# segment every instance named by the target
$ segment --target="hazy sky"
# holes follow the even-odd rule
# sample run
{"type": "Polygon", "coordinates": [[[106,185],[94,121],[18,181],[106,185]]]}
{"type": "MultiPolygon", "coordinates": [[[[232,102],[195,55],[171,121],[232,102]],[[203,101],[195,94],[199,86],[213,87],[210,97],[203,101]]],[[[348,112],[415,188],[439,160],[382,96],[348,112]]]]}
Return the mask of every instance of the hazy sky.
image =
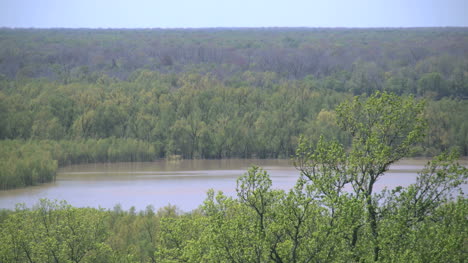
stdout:
{"type": "Polygon", "coordinates": [[[78,28],[149,28],[222,27],[423,27],[446,26],[468,26],[468,0],[306,0],[130,0],[126,1],[122,0],[0,0],[0,27],[29,27],[44,28],[55,27],[78,28]]]}

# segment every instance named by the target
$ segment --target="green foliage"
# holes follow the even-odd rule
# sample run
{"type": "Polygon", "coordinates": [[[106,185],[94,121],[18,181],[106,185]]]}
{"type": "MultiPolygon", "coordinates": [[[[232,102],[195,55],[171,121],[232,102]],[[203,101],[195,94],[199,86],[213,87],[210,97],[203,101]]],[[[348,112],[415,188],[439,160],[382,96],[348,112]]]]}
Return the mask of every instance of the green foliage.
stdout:
{"type": "Polygon", "coordinates": [[[446,151],[453,147],[458,149],[461,155],[466,156],[468,155],[468,148],[465,143],[468,139],[468,124],[465,120],[465,112],[468,112],[468,101],[464,100],[454,100],[442,99],[438,101],[428,101],[425,113],[425,117],[428,122],[428,126],[427,135],[423,143],[423,146],[427,155],[432,156],[437,155],[441,150],[446,151]]]}
{"type": "Polygon", "coordinates": [[[382,256],[386,259],[393,259],[397,261],[429,262],[462,262],[464,257],[463,252],[467,236],[466,228],[467,222],[463,218],[467,211],[466,200],[459,186],[466,183],[468,178],[468,169],[456,163],[457,153],[443,154],[435,158],[420,172],[416,183],[404,188],[398,188],[391,191],[386,190],[382,195],[383,203],[380,209],[381,215],[380,227],[381,231],[382,256]]]}
{"type": "Polygon", "coordinates": [[[2,29],[0,41],[0,119],[0,139],[68,140],[83,139],[131,138],[148,142],[156,146],[158,158],[179,155],[186,158],[220,158],[239,157],[288,158],[293,155],[300,134],[307,134],[311,141],[317,142],[322,134],[328,139],[336,139],[348,148],[350,144],[347,134],[336,127],[334,107],[352,95],[371,95],[375,90],[427,98],[428,135],[414,154],[432,156],[455,146],[461,149],[463,156],[468,154],[466,121],[461,119],[467,112],[465,99],[468,95],[464,50],[460,44],[467,39],[465,29],[413,29],[409,30],[347,29],[313,30],[307,29],[183,30],[18,30],[2,29]]]}
{"type": "MultiPolygon", "coordinates": [[[[0,93],[1,104],[0,138],[66,141],[100,140],[116,140],[120,139],[144,141],[155,146],[157,157],[162,158],[174,155],[180,155],[185,158],[220,158],[239,157],[288,158],[293,155],[300,135],[305,133],[311,141],[317,142],[322,134],[328,139],[335,139],[348,148],[351,138],[338,125],[352,125],[354,121],[380,121],[379,125],[386,124],[380,120],[342,120],[341,124],[334,121],[341,116],[333,109],[341,102],[349,98],[349,94],[322,89],[317,82],[308,78],[302,80],[273,83],[270,89],[254,86],[235,87],[240,83],[223,83],[207,75],[184,74],[176,76],[146,71],[141,71],[130,81],[120,81],[105,85],[78,83],[63,85],[38,81],[30,81],[0,93]]],[[[428,121],[428,136],[412,154],[433,156],[451,147],[457,146],[465,156],[468,151],[468,140],[466,134],[466,122],[463,118],[467,104],[464,100],[444,98],[438,101],[428,100],[424,115],[428,121]]],[[[404,103],[387,108],[402,106],[398,119],[386,119],[395,125],[415,116],[406,114],[404,103]]],[[[366,108],[356,104],[353,109],[342,109],[359,111],[365,114],[366,108]]],[[[375,126],[372,132],[386,132],[375,126]]]]}
{"type": "Polygon", "coordinates": [[[2,150],[0,153],[0,189],[2,190],[20,187],[24,187],[54,181],[58,165],[86,163],[109,162],[140,161],[151,161],[157,158],[155,147],[149,143],[135,139],[126,139],[108,138],[96,140],[92,139],[75,141],[48,141],[50,140],[34,141],[4,140],[0,142],[0,147],[2,150]]]}
{"type": "MultiPolygon", "coordinates": [[[[355,155],[351,158],[360,159],[367,163],[373,162],[388,165],[410,154],[412,147],[422,140],[425,129],[425,121],[422,114],[424,106],[423,102],[417,102],[411,97],[400,97],[387,93],[381,93],[377,92],[368,98],[363,103],[363,98],[356,97],[353,102],[345,102],[337,107],[337,114],[338,124],[342,129],[350,134],[352,138],[352,146],[350,155],[355,155]]],[[[385,167],[375,169],[385,169],[385,167]]]]}
{"type": "Polygon", "coordinates": [[[75,82],[111,84],[116,78],[126,80],[135,79],[134,73],[147,70],[172,74],[187,73],[208,73],[225,81],[239,82],[236,86],[257,86],[269,88],[280,78],[286,80],[298,80],[311,75],[332,90],[369,95],[376,90],[388,89],[400,95],[410,93],[434,97],[455,96],[463,98],[468,95],[466,87],[466,56],[464,47],[467,41],[467,28],[373,29],[294,29],[278,28],[274,29],[224,29],[171,30],[151,29],[128,30],[53,29],[47,30],[19,29],[0,29],[0,80],[14,79],[20,82],[30,79],[46,78],[65,85],[75,82]]]}
{"type": "Polygon", "coordinates": [[[43,149],[40,145],[29,142],[11,141],[0,141],[0,147],[2,150],[0,153],[0,190],[18,187],[23,187],[51,181],[55,179],[56,171],[58,166],[56,160],[52,159],[51,153],[43,149]]]}
{"type": "Polygon", "coordinates": [[[146,161],[172,156],[187,158],[218,158],[239,157],[286,158],[294,155],[301,174],[295,187],[287,192],[273,189],[268,173],[254,166],[237,181],[237,199],[210,191],[202,208],[184,215],[174,207],[166,207],[156,212],[150,206],[145,212],[123,211],[118,206],[111,211],[74,207],[45,200],[31,210],[21,207],[0,214],[0,262],[407,262],[463,262],[466,248],[468,203],[462,193],[455,200],[452,193],[467,181],[467,169],[456,164],[456,154],[443,153],[428,164],[412,186],[375,192],[374,185],[391,164],[408,155],[434,156],[455,146],[462,155],[468,155],[468,126],[466,119],[468,92],[465,55],[466,29],[343,29],[317,30],[301,29],[197,30],[0,30],[0,190],[53,181],[58,165],[95,162],[146,161]],[[349,101],[351,95],[362,95],[349,101]]]}
{"type": "MultiPolygon", "coordinates": [[[[16,89],[9,89],[0,97],[5,107],[5,126],[0,125],[0,139],[21,138],[38,140],[75,141],[79,144],[84,140],[116,140],[120,139],[144,141],[157,147],[157,156],[161,158],[173,155],[180,155],[187,158],[260,157],[265,158],[291,157],[299,135],[311,128],[331,121],[323,110],[318,123],[315,119],[320,110],[332,108],[347,96],[333,92],[313,91],[314,87],[307,87],[305,83],[281,85],[271,84],[273,88],[269,89],[248,85],[237,88],[237,84],[227,85],[209,75],[191,74],[183,74],[176,76],[146,71],[136,72],[132,81],[119,81],[106,85],[83,83],[71,83],[66,85],[48,84],[37,81],[31,81],[16,89]]],[[[322,129],[332,130],[331,126],[322,129]]]]}
{"type": "MultiPolygon", "coordinates": [[[[189,213],[182,213],[171,205],[156,211],[151,207],[137,213],[133,208],[125,212],[118,206],[111,210],[72,207],[66,204],[43,200],[31,210],[20,206],[14,211],[5,212],[0,218],[0,261],[5,262],[228,262],[346,262],[356,260],[368,262],[374,260],[372,233],[368,222],[366,201],[347,193],[342,193],[331,203],[329,198],[318,194],[316,185],[303,176],[299,178],[295,187],[287,192],[271,189],[269,174],[257,167],[252,167],[245,175],[239,178],[237,190],[238,198],[232,198],[210,190],[202,207],[189,213]]],[[[465,241],[468,236],[466,217],[468,205],[463,195],[451,200],[451,191],[468,178],[467,170],[453,162],[455,154],[441,156],[428,164],[414,185],[386,191],[378,196],[381,202],[378,206],[378,226],[379,262],[463,262],[465,241]]]]}
{"type": "Polygon", "coordinates": [[[76,262],[94,262],[106,249],[104,242],[107,238],[108,234],[105,225],[105,214],[98,210],[92,209],[82,209],[74,208],[64,203],[59,204],[45,200],[41,200],[40,204],[35,209],[31,210],[20,208],[9,216],[2,224],[2,230],[0,234],[2,238],[2,245],[0,250],[1,260],[5,262],[59,262],[63,261],[76,262]]]}
{"type": "MultiPolygon", "coordinates": [[[[416,184],[410,186],[404,190],[400,187],[390,192],[374,194],[374,184],[388,170],[389,166],[409,154],[418,142],[422,140],[426,126],[423,117],[423,104],[410,97],[401,97],[386,93],[376,93],[368,98],[356,97],[353,101],[341,103],[336,110],[338,125],[351,136],[351,147],[346,151],[343,145],[335,141],[328,142],[322,137],[315,146],[302,137],[296,152],[296,164],[301,173],[311,184],[310,188],[320,203],[330,211],[330,225],[339,222],[347,226],[352,231],[345,231],[344,239],[349,241],[347,250],[351,252],[350,256],[356,261],[371,261],[388,260],[382,257],[388,245],[399,241],[395,240],[388,242],[386,235],[393,235],[386,224],[390,222],[390,229],[407,227],[409,233],[412,227],[419,227],[419,223],[426,220],[447,202],[451,191],[458,188],[468,177],[468,170],[455,163],[458,154],[442,154],[429,163],[419,176],[416,184]],[[401,213],[410,213],[409,217],[401,219],[393,216],[401,213]],[[392,225],[402,220],[404,225],[400,226],[392,225]],[[344,191],[346,186],[353,191],[344,191]],[[340,214],[346,210],[347,215],[340,214]]],[[[398,244],[397,248],[404,248],[398,244]]]]}

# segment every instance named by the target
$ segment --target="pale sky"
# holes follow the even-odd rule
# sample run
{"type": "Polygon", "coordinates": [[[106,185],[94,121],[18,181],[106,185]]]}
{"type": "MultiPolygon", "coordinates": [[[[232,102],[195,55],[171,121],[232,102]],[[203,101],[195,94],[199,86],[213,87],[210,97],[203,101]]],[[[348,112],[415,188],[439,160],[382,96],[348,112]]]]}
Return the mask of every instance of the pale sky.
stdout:
{"type": "Polygon", "coordinates": [[[310,0],[126,0],[0,0],[0,27],[69,28],[194,28],[217,27],[423,27],[468,26],[468,0],[310,0]]]}

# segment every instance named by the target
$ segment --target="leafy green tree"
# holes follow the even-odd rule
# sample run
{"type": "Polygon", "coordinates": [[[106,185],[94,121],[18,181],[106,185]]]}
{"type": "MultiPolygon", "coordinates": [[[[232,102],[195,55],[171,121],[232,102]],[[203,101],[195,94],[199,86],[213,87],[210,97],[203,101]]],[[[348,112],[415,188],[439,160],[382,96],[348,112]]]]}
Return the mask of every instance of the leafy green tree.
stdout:
{"type": "Polygon", "coordinates": [[[381,217],[380,227],[382,234],[380,238],[382,246],[382,258],[386,261],[443,262],[463,262],[463,244],[467,236],[466,230],[462,229],[468,223],[460,219],[460,214],[466,213],[466,200],[459,186],[466,182],[468,175],[468,169],[457,164],[458,155],[455,151],[450,153],[444,153],[430,161],[420,173],[415,183],[405,188],[399,187],[392,190],[385,190],[380,197],[383,202],[379,208],[381,217]],[[454,195],[458,195],[457,200],[453,203],[454,195]]]}
{"type": "MultiPolygon", "coordinates": [[[[339,200],[342,195],[347,195],[344,190],[345,185],[350,185],[353,191],[350,197],[360,202],[365,212],[364,225],[355,224],[351,238],[351,249],[358,249],[359,235],[361,228],[368,228],[370,232],[369,238],[373,252],[373,260],[378,261],[381,248],[379,241],[379,225],[378,204],[374,194],[374,186],[377,180],[388,170],[389,166],[409,154],[415,145],[421,141],[426,123],[422,117],[423,103],[415,101],[413,97],[405,97],[401,98],[392,94],[378,92],[368,98],[357,97],[350,102],[344,102],[336,109],[338,125],[352,137],[351,147],[347,152],[339,142],[327,143],[321,139],[314,148],[306,140],[302,141],[297,150],[297,165],[303,175],[313,182],[315,189],[322,197],[324,203],[333,212],[339,208],[339,200]]],[[[355,260],[361,260],[360,252],[354,251],[355,260]]]]}
{"type": "Polygon", "coordinates": [[[37,208],[30,210],[21,207],[3,222],[0,234],[2,238],[2,245],[0,245],[1,257],[2,261],[11,262],[93,262],[106,247],[104,243],[108,234],[105,228],[104,221],[106,215],[101,211],[94,209],[82,209],[74,208],[64,203],[58,203],[45,200],[41,200],[37,208]]]}

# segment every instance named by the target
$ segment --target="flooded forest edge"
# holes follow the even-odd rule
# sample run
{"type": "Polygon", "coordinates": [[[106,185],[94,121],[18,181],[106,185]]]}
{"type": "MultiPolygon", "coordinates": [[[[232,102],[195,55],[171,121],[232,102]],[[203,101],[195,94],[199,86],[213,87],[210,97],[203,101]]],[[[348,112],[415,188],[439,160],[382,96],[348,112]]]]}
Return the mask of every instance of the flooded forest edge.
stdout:
{"type": "Polygon", "coordinates": [[[288,190],[273,189],[270,174],[255,165],[237,179],[235,198],[211,189],[198,209],[184,213],[172,205],[156,209],[150,206],[144,211],[115,209],[78,208],[59,201],[42,200],[33,208],[19,205],[15,210],[0,210],[0,262],[419,262],[464,262],[466,254],[468,202],[461,188],[468,178],[468,169],[457,162],[460,156],[468,156],[468,28],[367,29],[221,29],[167,30],[3,29],[0,34],[0,190],[25,187],[54,180],[58,166],[84,163],[150,161],[161,159],[282,158],[292,158],[300,173],[294,186],[288,190]],[[407,186],[376,191],[376,183],[396,161],[412,156],[434,157],[420,172],[415,182],[407,186]]]}

